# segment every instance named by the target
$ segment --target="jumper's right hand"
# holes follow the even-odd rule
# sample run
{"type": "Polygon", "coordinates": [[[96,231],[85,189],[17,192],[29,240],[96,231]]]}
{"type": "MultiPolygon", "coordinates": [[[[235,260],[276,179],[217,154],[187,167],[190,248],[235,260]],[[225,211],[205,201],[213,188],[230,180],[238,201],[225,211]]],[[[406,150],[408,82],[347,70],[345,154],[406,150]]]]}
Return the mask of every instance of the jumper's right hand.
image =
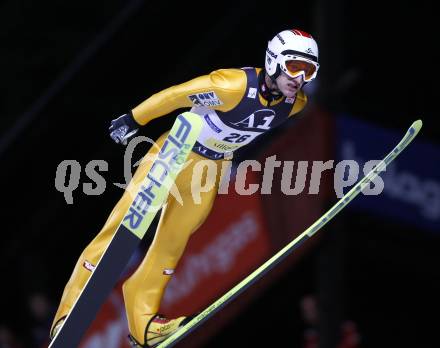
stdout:
{"type": "Polygon", "coordinates": [[[127,113],[129,114],[125,114],[111,121],[111,124],[109,128],[110,136],[115,142],[121,144],[126,145],[128,139],[138,132],[140,126],[135,120],[131,112],[127,113]]]}

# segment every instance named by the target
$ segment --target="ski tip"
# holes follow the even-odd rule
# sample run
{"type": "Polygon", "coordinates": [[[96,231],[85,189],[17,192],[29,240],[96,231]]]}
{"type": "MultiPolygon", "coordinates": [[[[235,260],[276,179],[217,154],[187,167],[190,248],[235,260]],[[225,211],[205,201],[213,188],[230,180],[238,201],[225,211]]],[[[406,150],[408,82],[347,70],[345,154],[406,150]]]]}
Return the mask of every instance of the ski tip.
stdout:
{"type": "Polygon", "coordinates": [[[411,128],[413,128],[416,132],[417,133],[419,132],[423,125],[423,121],[420,119],[417,120],[412,123],[411,128]]]}

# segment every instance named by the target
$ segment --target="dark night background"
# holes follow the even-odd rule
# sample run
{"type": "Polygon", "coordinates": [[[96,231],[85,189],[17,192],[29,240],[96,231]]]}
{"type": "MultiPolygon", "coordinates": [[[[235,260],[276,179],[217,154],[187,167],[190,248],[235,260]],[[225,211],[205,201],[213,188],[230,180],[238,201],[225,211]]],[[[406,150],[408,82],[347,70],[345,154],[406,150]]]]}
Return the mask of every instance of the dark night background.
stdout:
{"type": "MultiPolygon", "coordinates": [[[[85,196],[79,189],[73,193],[74,205],[67,205],[62,194],[54,188],[57,164],[66,159],[75,159],[83,165],[94,158],[109,162],[109,171],[103,174],[107,182],[123,182],[123,149],[112,142],[107,131],[110,120],[126,112],[157,91],[219,68],[263,65],[266,43],[279,31],[295,27],[312,33],[319,43],[321,68],[313,101],[333,113],[346,112],[357,118],[403,133],[415,119],[422,118],[425,123],[419,138],[437,144],[440,138],[437,106],[438,34],[435,12],[427,0],[408,3],[378,1],[360,2],[342,1],[284,1],[256,3],[237,0],[193,2],[156,2],[120,0],[63,2],[3,0],[0,4],[2,92],[0,96],[0,176],[2,188],[1,269],[1,330],[11,332],[30,348],[30,328],[35,319],[29,314],[29,301],[41,292],[55,304],[81,250],[98,230],[121,194],[120,189],[110,184],[101,196],[85,196]]],[[[333,233],[345,235],[343,247],[344,285],[341,289],[341,305],[346,316],[357,323],[364,347],[439,347],[437,328],[439,284],[438,255],[440,235],[392,220],[345,210],[332,224],[320,243],[287,272],[215,338],[210,346],[271,346],[269,336],[275,336],[283,346],[298,347],[301,333],[299,299],[319,286],[319,265],[325,255],[332,254],[333,233]],[[274,316],[279,323],[269,330],[264,324],[274,316]],[[290,320],[289,329],[282,328],[290,320]]],[[[173,123],[171,115],[154,121],[140,132],[155,138],[173,123]]],[[[425,160],[438,163],[439,157],[425,160]]]]}

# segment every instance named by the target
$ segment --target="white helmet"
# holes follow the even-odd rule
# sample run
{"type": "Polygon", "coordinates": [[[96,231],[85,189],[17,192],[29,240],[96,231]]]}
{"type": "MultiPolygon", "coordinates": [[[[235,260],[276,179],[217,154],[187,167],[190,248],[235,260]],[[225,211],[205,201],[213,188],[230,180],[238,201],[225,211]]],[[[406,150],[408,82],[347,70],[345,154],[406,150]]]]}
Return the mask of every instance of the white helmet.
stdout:
{"type": "Polygon", "coordinates": [[[304,81],[308,82],[312,80],[316,77],[319,68],[318,59],[318,47],[316,42],[311,35],[303,31],[296,29],[282,31],[276,35],[268,44],[266,52],[265,68],[268,75],[274,80],[280,75],[282,70],[291,77],[295,77],[299,75],[303,75],[304,81]]]}

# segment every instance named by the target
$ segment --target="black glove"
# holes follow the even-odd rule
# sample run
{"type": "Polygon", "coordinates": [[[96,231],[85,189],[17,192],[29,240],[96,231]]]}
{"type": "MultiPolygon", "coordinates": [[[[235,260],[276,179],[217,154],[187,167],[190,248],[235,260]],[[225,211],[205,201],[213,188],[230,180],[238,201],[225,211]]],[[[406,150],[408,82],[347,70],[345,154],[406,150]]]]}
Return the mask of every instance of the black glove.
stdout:
{"type": "Polygon", "coordinates": [[[131,111],[128,113],[123,115],[111,121],[111,124],[109,128],[110,136],[116,143],[120,143],[126,145],[128,139],[138,132],[140,126],[135,120],[131,111]]]}

